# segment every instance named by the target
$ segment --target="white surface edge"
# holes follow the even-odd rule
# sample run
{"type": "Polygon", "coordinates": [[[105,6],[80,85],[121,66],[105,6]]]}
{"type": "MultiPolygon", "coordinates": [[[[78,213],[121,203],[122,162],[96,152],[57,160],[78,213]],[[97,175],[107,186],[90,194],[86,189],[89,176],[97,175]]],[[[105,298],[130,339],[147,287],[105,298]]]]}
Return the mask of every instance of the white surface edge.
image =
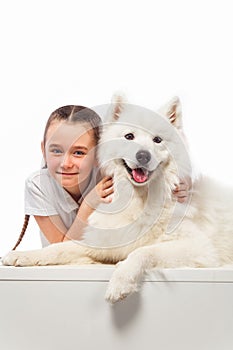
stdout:
{"type": "MultiPolygon", "coordinates": [[[[115,265],[101,265],[97,264],[95,265],[88,265],[76,266],[72,265],[60,266],[47,266],[25,267],[0,266],[0,281],[6,281],[28,280],[35,281],[109,281],[110,278],[115,268],[115,265]]],[[[143,279],[143,281],[164,282],[226,282],[233,283],[233,266],[226,266],[219,268],[187,268],[165,269],[155,269],[149,272],[143,279]]]]}

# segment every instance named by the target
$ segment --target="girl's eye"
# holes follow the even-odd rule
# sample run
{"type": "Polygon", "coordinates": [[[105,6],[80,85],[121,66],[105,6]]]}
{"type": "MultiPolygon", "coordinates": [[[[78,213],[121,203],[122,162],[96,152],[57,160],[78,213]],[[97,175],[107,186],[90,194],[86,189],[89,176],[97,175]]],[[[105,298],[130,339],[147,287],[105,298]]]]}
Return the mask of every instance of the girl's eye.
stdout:
{"type": "Polygon", "coordinates": [[[134,134],[133,133],[129,133],[124,136],[127,140],[133,140],[134,138],[134,134]]]}
{"type": "Polygon", "coordinates": [[[60,154],[63,152],[59,149],[51,149],[51,152],[55,154],[60,154]]]}
{"type": "Polygon", "coordinates": [[[78,150],[79,151],[75,151],[74,154],[74,155],[78,156],[82,156],[86,155],[86,153],[82,151],[78,150]]]}
{"type": "Polygon", "coordinates": [[[156,143],[161,143],[163,141],[161,137],[159,136],[155,136],[157,137],[154,137],[153,141],[156,143]]]}

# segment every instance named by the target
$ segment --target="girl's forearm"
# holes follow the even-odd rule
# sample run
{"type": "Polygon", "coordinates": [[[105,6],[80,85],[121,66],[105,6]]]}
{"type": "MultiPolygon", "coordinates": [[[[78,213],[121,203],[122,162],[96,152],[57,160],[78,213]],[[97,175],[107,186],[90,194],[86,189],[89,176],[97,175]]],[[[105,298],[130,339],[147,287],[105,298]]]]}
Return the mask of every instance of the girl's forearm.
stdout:
{"type": "Polygon", "coordinates": [[[72,239],[77,240],[81,239],[84,229],[87,224],[88,219],[90,215],[91,215],[101,202],[106,203],[112,202],[110,197],[113,192],[113,180],[110,176],[106,176],[97,184],[91,192],[89,192],[82,202],[75,219],[72,225],[65,235],[64,240],[72,239]]]}
{"type": "Polygon", "coordinates": [[[63,241],[70,240],[80,240],[82,236],[84,228],[86,227],[89,216],[91,215],[94,210],[94,209],[87,204],[85,200],[84,200],[81,205],[79,209],[76,217],[73,223],[69,229],[64,237],[63,241]]]}

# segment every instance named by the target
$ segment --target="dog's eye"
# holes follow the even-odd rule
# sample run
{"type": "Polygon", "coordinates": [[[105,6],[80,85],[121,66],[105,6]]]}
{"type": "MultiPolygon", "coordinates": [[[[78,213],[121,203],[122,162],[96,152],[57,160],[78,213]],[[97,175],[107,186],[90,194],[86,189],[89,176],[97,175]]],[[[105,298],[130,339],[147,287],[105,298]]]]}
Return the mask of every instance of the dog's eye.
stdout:
{"type": "Polygon", "coordinates": [[[162,142],[162,138],[159,136],[155,136],[157,137],[154,137],[153,141],[156,143],[161,143],[162,142]]]}
{"type": "Polygon", "coordinates": [[[133,140],[134,138],[134,134],[133,133],[129,133],[124,136],[127,140],[133,140]]]}

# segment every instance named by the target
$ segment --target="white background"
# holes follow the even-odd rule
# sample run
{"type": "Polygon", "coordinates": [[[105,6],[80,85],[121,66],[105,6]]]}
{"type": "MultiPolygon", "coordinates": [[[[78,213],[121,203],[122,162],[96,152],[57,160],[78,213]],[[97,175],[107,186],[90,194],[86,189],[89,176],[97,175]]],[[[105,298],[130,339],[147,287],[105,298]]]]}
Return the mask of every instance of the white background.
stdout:
{"type": "MultiPolygon", "coordinates": [[[[91,107],[110,102],[113,93],[117,90],[125,91],[129,101],[155,110],[174,95],[178,95],[182,100],[185,129],[194,158],[198,168],[228,184],[233,184],[233,172],[231,151],[233,143],[232,130],[232,112],[233,54],[232,48],[233,14],[231,1],[223,0],[153,0],[133,1],[127,0],[86,0],[82,1],[60,0],[33,1],[27,0],[9,0],[1,2],[0,9],[1,62],[0,67],[1,101],[1,169],[0,173],[1,185],[1,216],[0,255],[5,254],[14,244],[20,232],[24,215],[24,180],[31,172],[40,168],[41,159],[40,143],[47,118],[54,109],[65,104],[82,104],[91,107]]],[[[39,232],[32,219],[20,249],[26,249],[40,247],[39,232]]]]}

